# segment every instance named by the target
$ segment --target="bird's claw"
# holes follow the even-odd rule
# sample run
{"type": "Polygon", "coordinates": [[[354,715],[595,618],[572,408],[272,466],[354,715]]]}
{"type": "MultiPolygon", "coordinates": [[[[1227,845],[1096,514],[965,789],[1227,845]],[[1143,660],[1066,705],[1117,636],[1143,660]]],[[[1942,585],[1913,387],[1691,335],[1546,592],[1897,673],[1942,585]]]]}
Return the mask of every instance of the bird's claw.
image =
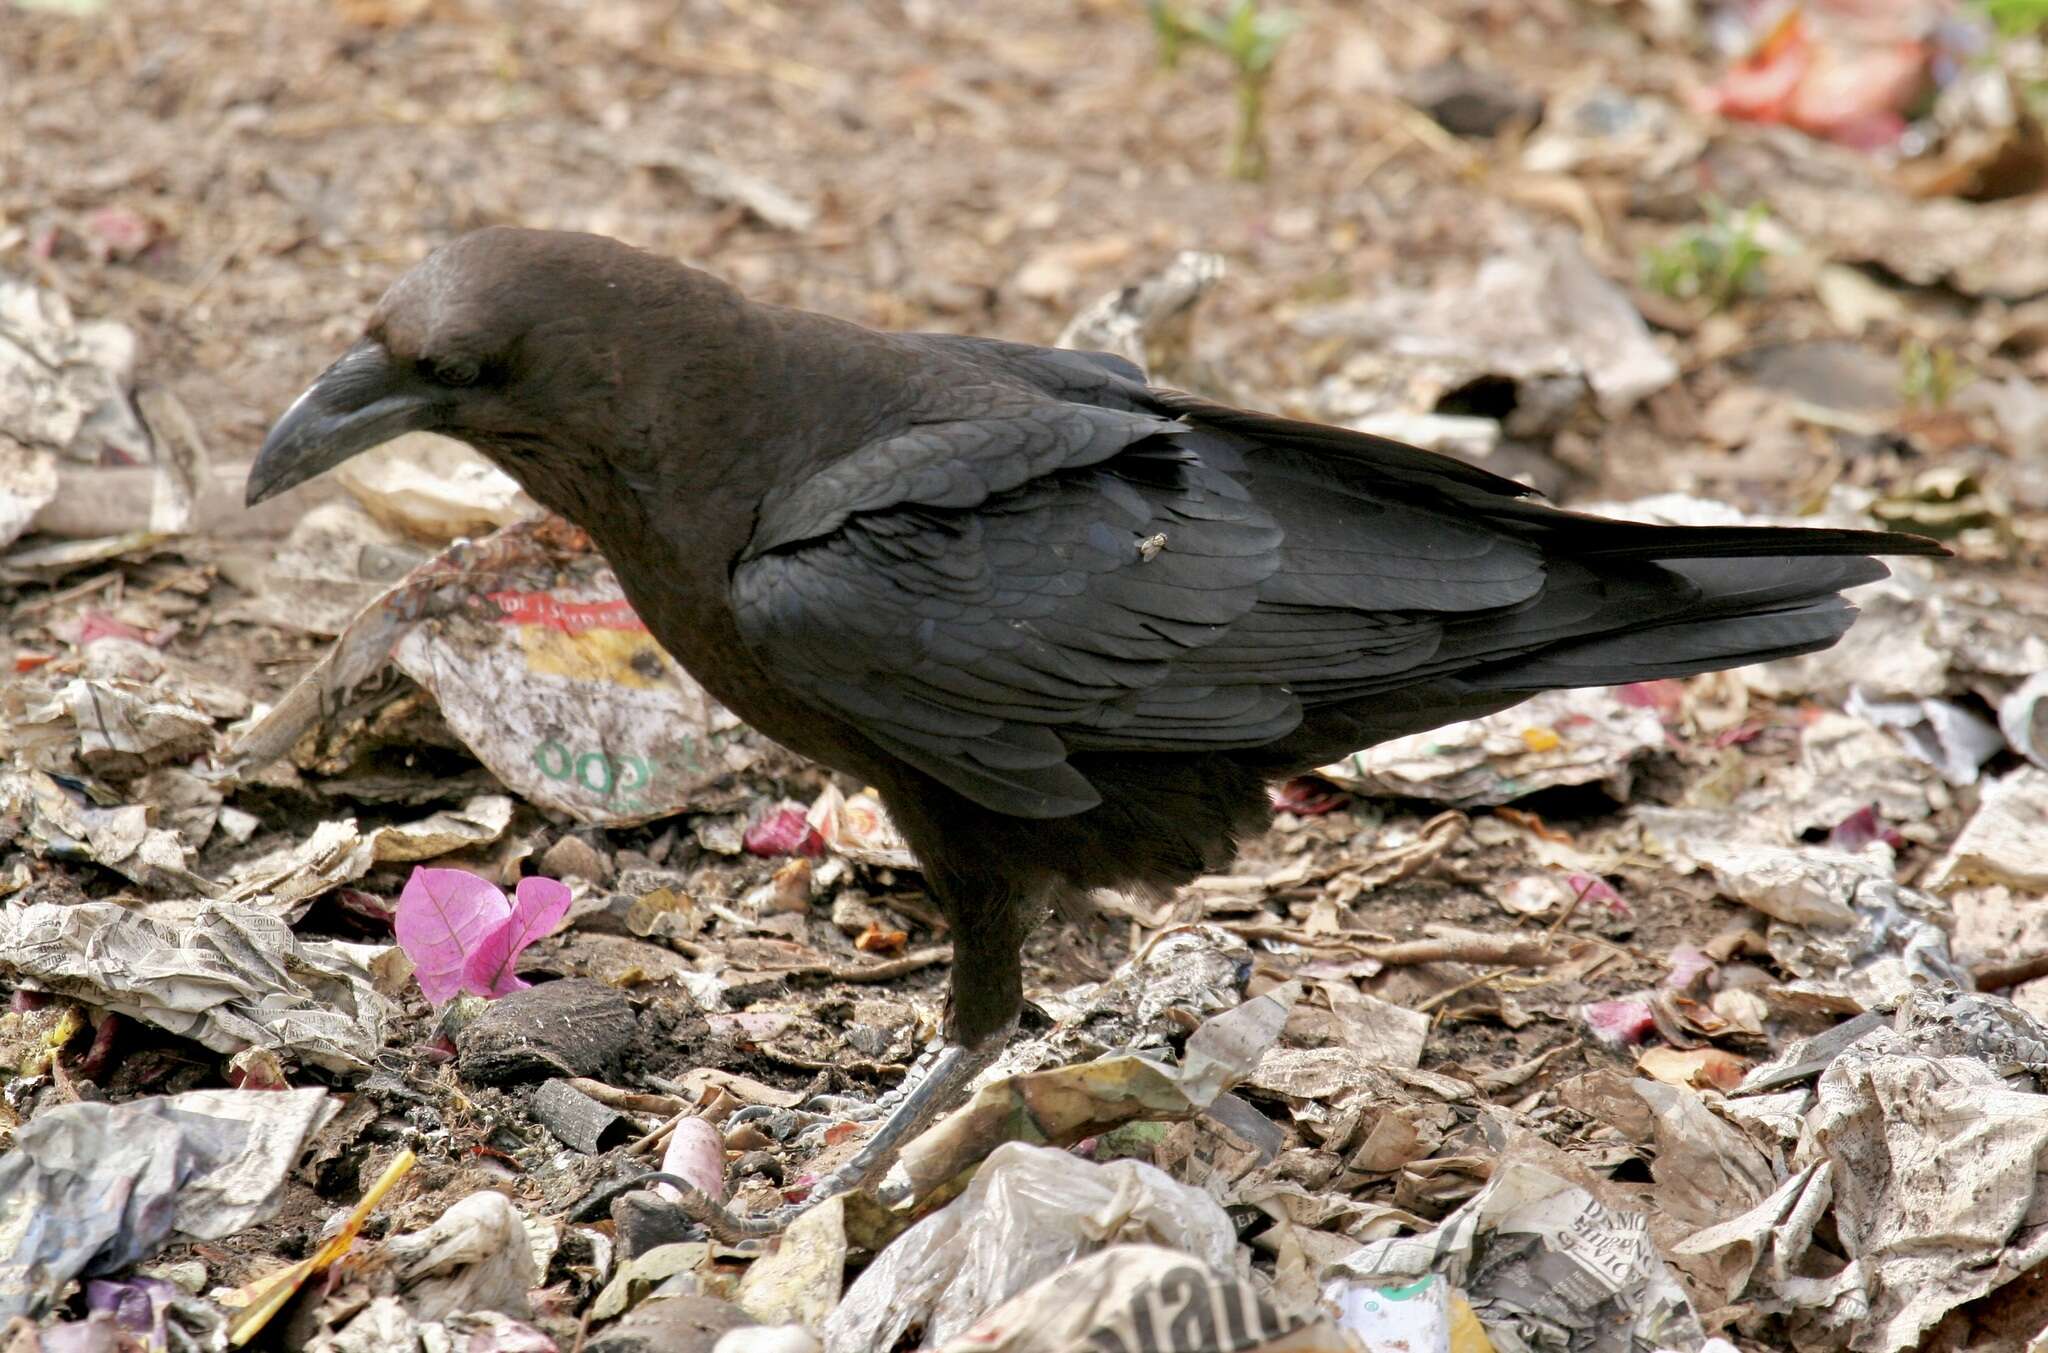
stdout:
{"type": "Polygon", "coordinates": [[[874,1100],[863,1100],[848,1096],[822,1094],[805,1101],[799,1108],[806,1114],[843,1121],[866,1122],[885,1115],[888,1107],[888,1097],[884,1096],[874,1100]]]}
{"type": "MultiPolygon", "coordinates": [[[[805,1200],[758,1216],[739,1217],[698,1189],[680,1190],[679,1208],[714,1239],[730,1244],[779,1233],[805,1212],[832,1197],[873,1187],[877,1200],[891,1207],[907,1198],[911,1186],[903,1180],[882,1180],[902,1142],[934,1121],[994,1058],[1005,1039],[998,1038],[985,1050],[972,1050],[955,1045],[936,1046],[914,1066],[901,1084],[873,1106],[887,1115],[855,1154],[830,1173],[814,1182],[805,1200]]],[[[747,1121],[778,1124],[784,1115],[815,1117],[802,1110],[775,1110],[775,1116],[753,1115],[747,1121]]],[[[799,1140],[817,1129],[818,1124],[801,1125],[799,1140]]],[[[740,1110],[734,1121],[751,1110],[740,1110]]]]}
{"type": "Polygon", "coordinates": [[[763,1105],[755,1105],[736,1110],[726,1122],[727,1129],[752,1124],[774,1140],[781,1142],[802,1141],[803,1135],[823,1128],[828,1128],[840,1119],[826,1111],[815,1111],[808,1106],[785,1108],[763,1105]]]}

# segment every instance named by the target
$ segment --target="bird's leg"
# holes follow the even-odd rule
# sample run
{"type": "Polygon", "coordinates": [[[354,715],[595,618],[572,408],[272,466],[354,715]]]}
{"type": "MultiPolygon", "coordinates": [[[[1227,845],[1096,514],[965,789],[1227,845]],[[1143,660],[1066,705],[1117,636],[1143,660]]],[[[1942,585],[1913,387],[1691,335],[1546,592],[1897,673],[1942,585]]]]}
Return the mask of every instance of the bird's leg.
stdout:
{"type": "MultiPolygon", "coordinates": [[[[950,1108],[1006,1047],[1015,1030],[1023,1002],[1020,945],[1036,913],[1012,897],[1000,894],[969,915],[971,923],[954,925],[954,958],[940,1042],[926,1051],[896,1090],[882,1099],[888,1114],[851,1158],[814,1184],[805,1202],[759,1217],[740,1218],[695,1189],[684,1192],[680,1208],[719,1240],[733,1241],[777,1233],[804,1211],[832,1197],[866,1187],[885,1175],[899,1148],[950,1108]]],[[[908,1185],[890,1180],[875,1192],[885,1206],[901,1202],[908,1185]]],[[[932,878],[940,900],[960,895],[932,878]]]]}

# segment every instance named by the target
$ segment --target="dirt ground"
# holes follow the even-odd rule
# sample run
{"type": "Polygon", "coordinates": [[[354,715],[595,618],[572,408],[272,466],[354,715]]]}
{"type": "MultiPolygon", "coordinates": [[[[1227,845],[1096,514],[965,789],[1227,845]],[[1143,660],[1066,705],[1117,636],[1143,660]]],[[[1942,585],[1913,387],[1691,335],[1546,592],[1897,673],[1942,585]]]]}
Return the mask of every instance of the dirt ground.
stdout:
{"type": "MultiPolygon", "coordinates": [[[[265,430],[338,351],[395,274],[461,232],[496,223],[604,232],[723,274],[754,296],[880,325],[1054,342],[1079,308],[1157,273],[1183,250],[1222,256],[1167,377],[1215,396],[1314,419],[1425,416],[1485,423],[1483,461],[1575,507],[1681,493],[1780,518],[1839,513],[1941,535],[1957,555],[1867,604],[1875,638],[1843,662],[1633,687],[1586,715],[1505,725],[1490,790],[1457,791],[1360,765],[1279,792],[1279,815],[1232,871],[1162,906],[1111,898],[1094,926],[1050,924],[1032,940],[1027,1037],[1072,1024],[1077,987],[1107,981],[1179,928],[1245,947],[1230,1000],[1131,1023],[1128,1041],[1181,1050],[1189,1029],[1290,979],[1308,983],[1279,1043],[1289,1053],[1385,1052],[1356,1003],[1418,1011],[1419,1051],[1393,1101],[1289,1079],[1270,1063],[1237,1091],[1284,1145],[1256,1162],[1089,1133],[1091,1159],[1140,1154],[1278,1222],[1243,1226],[1256,1279],[1287,1297],[1315,1295],[1319,1234],[1346,1245],[1431,1226],[1472,1200],[1506,1157],[1488,1125],[1509,1124],[1597,1180],[1600,1198],[1661,1217],[1652,1238],[1667,1258],[1684,1232],[1729,1219],[1675,1202],[1671,1128],[1614,1109],[1613,1087],[1646,1078],[1718,1102],[1748,1071],[1868,1008],[1892,1019],[1908,942],[1858,910],[1854,943],[1794,909],[1771,911],[1715,842],[1756,843],[1805,859],[1890,841],[1880,873],[1940,937],[1940,963],[2048,1018],[2047,875],[1956,840],[2001,785],[2048,820],[2011,731],[1955,775],[1914,753],[1945,750],[1942,718],[1991,734],[2048,640],[2048,278],[2024,260],[2048,152],[2024,115],[2006,132],[1953,129],[1917,158],[1702,111],[1744,8],[1618,0],[1300,0],[1268,89],[1268,173],[1241,182],[1223,171],[1237,105],[1218,54],[1197,50],[1165,70],[1138,0],[80,0],[0,9],[0,270],[137,339],[136,406],[207,467],[188,531],[0,572],[8,775],[33,772],[102,810],[143,802],[163,827],[197,811],[178,868],[210,881],[304,841],[337,819],[366,834],[504,791],[427,690],[389,670],[371,675],[287,756],[185,804],[166,798],[165,768],[220,766],[248,718],[281,700],[327,651],[338,627],[262,610],[267,568],[300,519],[347,496],[331,484],[244,517],[240,480],[265,430]],[[1417,354],[1376,338],[1387,296],[1475,295],[1488,268],[1563,257],[1648,325],[1567,358],[1417,354]],[[84,759],[68,724],[38,713],[113,626],[160,655],[163,690],[214,690],[202,742],[147,763],[84,759]],[[1480,74],[1461,87],[1518,98],[1484,137],[1445,129],[1417,94],[1416,75],[1455,57],[1480,74]],[[1630,397],[1560,385],[1546,362],[1596,369],[1623,345],[1670,371],[1630,397]],[[1722,299],[1700,251],[1751,242],[1762,261],[1722,299]],[[1500,788],[1568,744],[1595,767],[1528,792],[1500,788]],[[1909,191],[1941,166],[1980,193],[1909,191]],[[1927,701],[1887,724],[1871,699],[1927,701]]],[[[597,825],[524,797],[492,830],[325,881],[292,907],[299,939],[383,945],[413,863],[462,866],[508,885],[537,872],[576,879],[577,920],[526,952],[527,978],[589,978],[623,995],[636,1035],[594,1075],[639,1137],[677,1115],[785,1106],[790,1091],[872,1097],[899,1079],[935,1026],[948,939],[913,872],[836,844],[801,867],[739,841],[784,804],[811,805],[829,778],[763,747],[686,810],[631,825],[597,825]]],[[[593,1191],[653,1162],[566,1149],[533,1113],[531,1077],[472,1075],[474,1003],[439,1009],[394,983],[401,1014],[351,1070],[284,1052],[276,1074],[292,1086],[328,1085],[349,1105],[285,1184],[276,1217],[216,1241],[178,1241],[159,1260],[198,1261],[205,1292],[236,1288],[304,1258],[406,1147],[420,1162],[371,1216],[354,1259],[315,1284],[261,1337],[274,1347],[321,1346],[375,1295],[401,1289],[379,1239],[427,1226],[464,1195],[498,1189],[561,1231],[528,1316],[563,1351],[596,1335],[591,1304],[612,1275],[586,1234],[564,1220],[593,1191]]],[[[74,1002],[87,1018],[9,1082],[0,1145],[39,1111],[234,1084],[271,1082],[148,1019],[102,1016],[89,986],[40,980],[0,946],[0,987],[18,993],[11,1019],[74,1002]]],[[[52,844],[27,796],[0,804],[0,907],[179,901],[173,874],[111,867],[95,845],[52,844]]],[[[1699,1328],[1745,1347],[1901,1347],[1902,1325],[1821,1316],[1759,1279],[1678,1264],[1699,1328]]],[[[1934,1314],[1923,1347],[2025,1347],[2047,1316],[2031,1233],[1997,1237],[1966,1262],[2002,1273],[1934,1314]]],[[[849,1152],[857,1136],[828,1132],[822,1155],[784,1130],[727,1130],[731,1185],[743,1211],[849,1152]]],[[[96,476],[129,470],[117,452],[64,463],[57,511],[13,550],[49,550],[93,530],[96,476]]],[[[381,587],[447,544],[401,534],[362,545],[360,582],[381,587]]],[[[1566,349],[1587,306],[1532,319],[1510,288],[1501,331],[1551,324],[1566,349]]],[[[759,1248],[704,1261],[698,1290],[730,1296],[759,1248]]],[[[2040,44],[2015,36],[1996,55],[2031,90],[2040,44]]],[[[1526,1347],[1647,1348],[1582,1332],[1526,1347]]],[[[1866,1294],[1881,1312],[1906,1300],[1890,1275],[1866,1294]]],[[[1790,1170],[1796,1130],[1757,1147],[1790,1170]]],[[[1856,1258],[1849,1220],[1821,1248],[1856,1258]]]]}

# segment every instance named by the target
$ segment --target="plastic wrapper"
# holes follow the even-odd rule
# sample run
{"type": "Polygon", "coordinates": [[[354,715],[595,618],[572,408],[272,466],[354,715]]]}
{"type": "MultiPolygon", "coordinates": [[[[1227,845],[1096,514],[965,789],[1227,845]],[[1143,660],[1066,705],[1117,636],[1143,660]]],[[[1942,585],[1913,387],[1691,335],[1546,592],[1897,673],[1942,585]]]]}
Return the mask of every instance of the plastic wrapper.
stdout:
{"type": "Polygon", "coordinates": [[[13,1151],[0,1158],[0,1318],[43,1313],[65,1283],[76,1276],[114,1272],[147,1258],[175,1233],[196,1239],[221,1239],[270,1216],[285,1176],[307,1141],[339,1108],[322,1089],[285,1091],[198,1091],[113,1105],[82,1102],[50,1109],[16,1131],[13,1151]]]}
{"type": "Polygon", "coordinates": [[[309,1353],[434,1353],[559,1353],[559,1345],[545,1334],[520,1320],[492,1311],[464,1312],[439,1320],[422,1320],[411,1314],[397,1297],[376,1296],[340,1330],[324,1331],[308,1347],[309,1353]]]}
{"type": "Polygon", "coordinates": [[[752,737],[673,661],[627,604],[609,567],[593,554],[560,565],[531,563],[475,580],[478,605],[424,621],[398,641],[394,662],[434,695],[448,724],[504,784],[532,802],[594,824],[623,825],[669,815],[691,806],[699,793],[751,765],[758,754],[752,737]]]}
{"type": "Polygon", "coordinates": [[[1350,1283],[1337,1290],[1333,1304],[1339,1328],[1363,1340],[1368,1350],[1399,1349],[1422,1353],[1492,1353],[1493,1347],[1468,1300],[1441,1277],[1432,1274],[1413,1282],[1381,1287],[1366,1283],[1350,1283]]]}
{"type": "Polygon", "coordinates": [[[1624,704],[1609,687],[1547,692],[1495,714],[1380,743],[1319,769],[1320,776],[1360,793],[1420,799],[1463,807],[1501,804],[1551,787],[1600,783],[1618,800],[1626,800],[1634,760],[1668,745],[1664,728],[1654,709],[1624,704]]]}
{"type": "Polygon", "coordinates": [[[374,986],[373,968],[391,948],[299,938],[275,915],[231,903],[203,903],[173,920],[105,901],[0,907],[0,973],[163,1028],[225,1055],[260,1045],[336,1072],[366,1069],[397,1010],[374,986]]]}
{"type": "Polygon", "coordinates": [[[944,1345],[1002,1302],[1094,1251],[1127,1241],[1163,1245],[1223,1274],[1236,1272],[1236,1235],[1228,1216],[1210,1196],[1135,1160],[1097,1165],[1061,1151],[1012,1142],[993,1152],[962,1196],[908,1231],[887,1248],[850,1288],[824,1327],[828,1353],[886,1353],[910,1327],[922,1325],[926,1344],[944,1345]]]}
{"type": "Polygon", "coordinates": [[[1228,1270],[1220,1271],[1173,1250],[1143,1243],[1112,1246],[1044,1279],[1012,1297],[941,1348],[942,1353],[1089,1353],[1093,1350],[1119,1349],[1134,1353],[1355,1353],[1356,1347],[1324,1319],[1282,1314],[1250,1281],[1228,1270]]]}
{"type": "Polygon", "coordinates": [[[139,1277],[117,1280],[92,1279],[85,1284],[86,1321],[44,1328],[39,1353],[135,1353],[136,1345],[150,1353],[214,1353],[227,1347],[227,1330],[224,1314],[209,1302],[186,1293],[176,1285],[158,1278],[139,1277]]]}

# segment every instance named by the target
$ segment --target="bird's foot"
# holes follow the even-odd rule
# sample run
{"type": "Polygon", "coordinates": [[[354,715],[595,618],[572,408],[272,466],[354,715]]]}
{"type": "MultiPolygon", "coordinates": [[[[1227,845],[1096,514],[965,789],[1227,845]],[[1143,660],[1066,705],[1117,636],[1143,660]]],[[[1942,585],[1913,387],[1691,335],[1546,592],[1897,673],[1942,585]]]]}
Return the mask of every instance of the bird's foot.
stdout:
{"type": "Polygon", "coordinates": [[[847,1095],[820,1093],[791,1108],[757,1105],[740,1108],[726,1122],[728,1129],[751,1123],[777,1141],[815,1148],[824,1145],[824,1134],[843,1123],[868,1123],[884,1120],[928,1076],[948,1045],[934,1039],[893,1088],[872,1100],[847,1095]]]}
{"type": "MultiPolygon", "coordinates": [[[[687,1191],[678,1207],[716,1239],[730,1243],[779,1233],[801,1214],[832,1197],[869,1187],[884,1176],[899,1147],[932,1123],[959,1098],[980,1072],[992,1063],[1006,1040],[990,1039],[978,1051],[952,1044],[935,1045],[915,1064],[901,1085],[874,1106],[887,1115],[852,1157],[813,1185],[804,1201],[760,1216],[739,1217],[698,1190],[687,1191]]],[[[874,1192],[886,1207],[902,1200],[908,1186],[885,1183],[874,1192]]]]}

